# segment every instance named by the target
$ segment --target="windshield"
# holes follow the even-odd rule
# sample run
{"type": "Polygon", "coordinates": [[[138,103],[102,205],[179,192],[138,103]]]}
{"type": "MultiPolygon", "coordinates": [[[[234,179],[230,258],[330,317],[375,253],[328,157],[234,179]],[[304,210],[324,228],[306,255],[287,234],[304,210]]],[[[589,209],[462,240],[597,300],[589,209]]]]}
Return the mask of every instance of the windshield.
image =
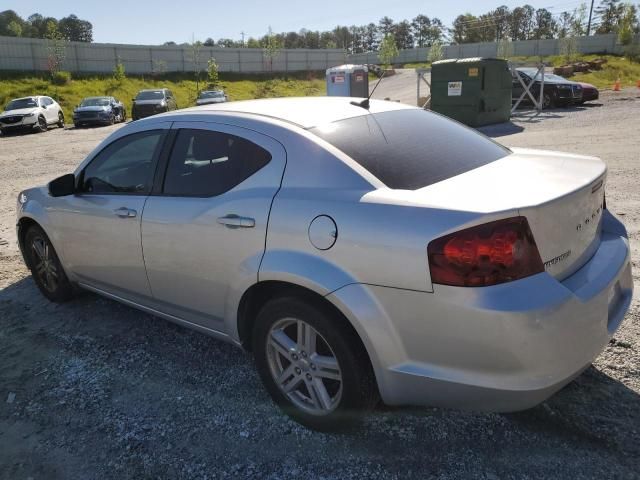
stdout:
{"type": "Polygon", "coordinates": [[[160,100],[164,99],[164,94],[162,90],[158,90],[156,91],[143,91],[139,92],[136,98],[136,100],[160,100]]]}
{"type": "Polygon", "coordinates": [[[22,99],[12,100],[6,107],[6,111],[28,108],[38,107],[37,101],[32,98],[26,98],[22,99]]]}
{"type": "Polygon", "coordinates": [[[203,99],[208,98],[223,98],[225,94],[221,91],[203,91],[202,93],[201,91],[199,98],[203,99]]]}
{"type": "Polygon", "coordinates": [[[323,127],[311,128],[311,132],[340,149],[376,177],[389,188],[415,190],[439,182],[487,164],[510,154],[509,150],[476,131],[441,115],[419,109],[407,109],[373,114],[369,114],[338,121],[323,127]]]}
{"type": "Polygon", "coordinates": [[[109,98],[105,97],[98,97],[94,98],[84,98],[80,105],[81,107],[94,106],[109,106],[110,102],[109,98]]]}
{"type": "MultiPolygon", "coordinates": [[[[544,77],[545,81],[560,82],[567,82],[566,79],[558,75],[546,73],[545,72],[544,77]]],[[[536,75],[535,79],[540,81],[540,74],[535,70],[530,71],[520,71],[520,73],[524,75],[529,79],[536,75]]]]}

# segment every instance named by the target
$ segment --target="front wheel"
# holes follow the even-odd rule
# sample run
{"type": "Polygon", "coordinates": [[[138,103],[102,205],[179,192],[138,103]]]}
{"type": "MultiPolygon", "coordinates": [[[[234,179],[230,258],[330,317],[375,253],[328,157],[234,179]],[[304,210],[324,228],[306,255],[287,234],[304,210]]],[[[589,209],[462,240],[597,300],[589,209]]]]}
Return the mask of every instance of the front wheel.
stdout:
{"type": "Polygon", "coordinates": [[[543,98],[543,109],[555,108],[555,100],[553,96],[549,93],[544,93],[543,98]]]}
{"type": "Polygon", "coordinates": [[[348,324],[328,308],[313,301],[294,297],[284,297],[269,301],[258,314],[253,339],[253,348],[257,369],[264,384],[276,404],[296,421],[312,429],[327,431],[344,428],[357,422],[364,413],[376,405],[378,394],[372,369],[365,350],[356,334],[348,324]]]}
{"type": "Polygon", "coordinates": [[[57,124],[59,128],[64,128],[64,114],[61,112],[59,112],[58,116],[58,120],[57,124]]]}
{"type": "Polygon", "coordinates": [[[37,127],[38,132],[46,132],[48,129],[47,121],[46,121],[45,117],[41,115],[42,116],[38,116],[37,127]]]}
{"type": "Polygon", "coordinates": [[[24,244],[25,255],[34,280],[42,294],[48,299],[53,302],[63,302],[68,300],[73,297],[74,290],[65,273],[53,246],[45,232],[39,227],[34,225],[26,232],[24,244]]]}

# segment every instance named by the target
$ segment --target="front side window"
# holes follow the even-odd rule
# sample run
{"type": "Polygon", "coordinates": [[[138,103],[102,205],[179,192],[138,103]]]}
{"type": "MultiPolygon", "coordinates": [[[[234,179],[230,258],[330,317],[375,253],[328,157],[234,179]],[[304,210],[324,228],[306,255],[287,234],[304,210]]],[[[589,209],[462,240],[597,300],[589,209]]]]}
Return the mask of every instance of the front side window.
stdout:
{"type": "Polygon", "coordinates": [[[181,129],[177,135],[167,169],[163,191],[166,195],[208,197],[221,194],[233,188],[262,168],[271,160],[271,155],[263,148],[241,137],[220,132],[194,129],[181,129]]]}
{"type": "Polygon", "coordinates": [[[156,153],[163,135],[163,130],[155,130],[131,135],[116,140],[99,153],[84,170],[81,176],[80,190],[87,193],[102,194],[111,194],[115,193],[128,194],[145,194],[150,192],[153,178],[156,153]]]}

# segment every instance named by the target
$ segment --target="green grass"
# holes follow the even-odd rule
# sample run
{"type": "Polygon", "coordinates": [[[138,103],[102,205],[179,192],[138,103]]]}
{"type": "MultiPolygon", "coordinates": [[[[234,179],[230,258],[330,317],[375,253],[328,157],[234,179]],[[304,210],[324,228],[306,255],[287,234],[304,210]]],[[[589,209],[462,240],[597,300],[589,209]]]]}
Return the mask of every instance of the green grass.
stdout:
{"type": "MultiPolygon", "coordinates": [[[[601,89],[611,89],[615,81],[619,78],[623,87],[636,86],[638,80],[640,80],[640,63],[634,63],[623,57],[612,55],[580,55],[573,61],[589,61],[598,58],[606,58],[607,62],[600,71],[593,71],[589,73],[577,73],[568,78],[571,80],[590,83],[601,89]]],[[[552,66],[559,66],[567,63],[566,59],[561,56],[548,56],[541,59],[552,66]]],[[[517,62],[535,63],[540,61],[540,57],[511,57],[510,60],[517,62]]],[[[429,68],[431,63],[409,63],[404,65],[405,68],[429,68]]]]}
{"type": "MultiPolygon", "coordinates": [[[[53,85],[46,75],[39,75],[5,72],[0,75],[0,105],[4,106],[10,99],[32,95],[47,95],[53,97],[61,104],[67,121],[71,120],[73,108],[84,98],[89,96],[112,95],[124,102],[129,112],[131,111],[131,100],[140,89],[168,87],[174,92],[179,107],[194,106],[197,93],[196,83],[192,74],[166,74],[159,77],[145,76],[130,76],[119,83],[114,80],[111,75],[74,76],[70,83],[61,86],[53,85]]],[[[291,96],[313,96],[324,95],[326,91],[324,72],[306,72],[291,74],[220,74],[220,84],[232,101],[256,98],[291,96]]],[[[203,89],[207,86],[201,81],[198,88],[203,89]]]]}

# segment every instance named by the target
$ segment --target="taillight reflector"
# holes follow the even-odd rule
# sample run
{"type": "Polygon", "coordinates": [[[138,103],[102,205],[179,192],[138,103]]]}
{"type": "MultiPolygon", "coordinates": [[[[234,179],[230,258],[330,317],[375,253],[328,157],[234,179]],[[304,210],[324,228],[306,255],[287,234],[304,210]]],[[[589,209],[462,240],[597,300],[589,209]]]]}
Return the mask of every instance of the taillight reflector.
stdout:
{"type": "Polygon", "coordinates": [[[428,246],[428,256],[432,283],[456,286],[489,286],[519,279],[542,272],[544,268],[537,246],[525,217],[513,217],[473,227],[453,233],[430,242],[428,246]]]}

